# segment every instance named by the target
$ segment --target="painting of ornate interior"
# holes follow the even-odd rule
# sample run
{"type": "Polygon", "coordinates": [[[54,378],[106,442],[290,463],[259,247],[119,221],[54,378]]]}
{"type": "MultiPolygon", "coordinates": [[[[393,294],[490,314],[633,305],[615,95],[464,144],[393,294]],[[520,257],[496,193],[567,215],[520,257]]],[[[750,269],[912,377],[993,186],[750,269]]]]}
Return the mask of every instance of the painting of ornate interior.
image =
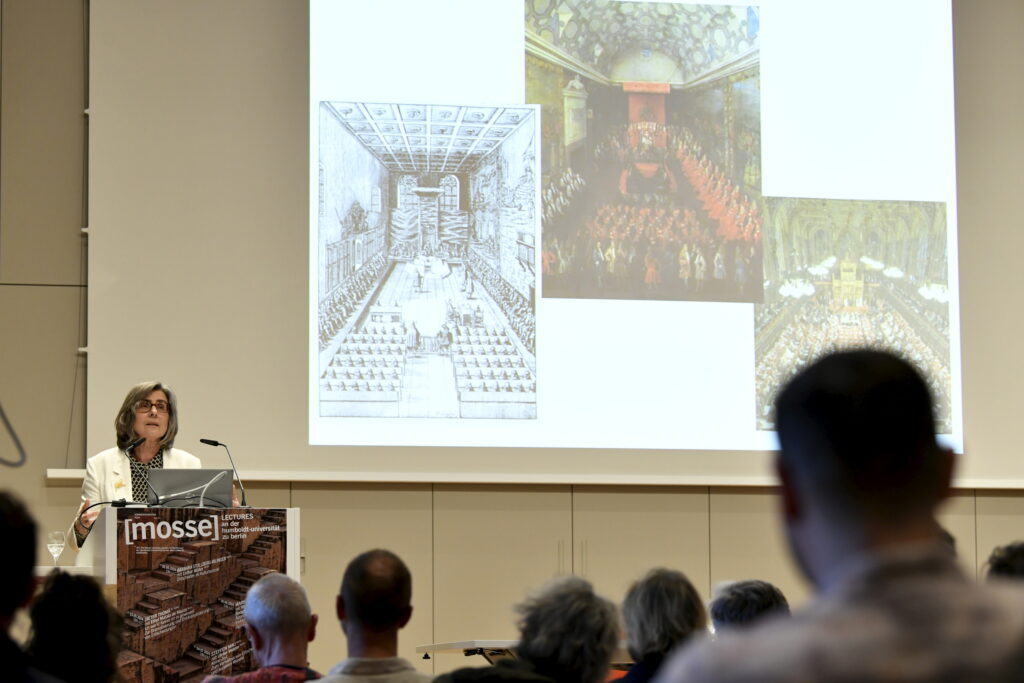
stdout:
{"type": "Polygon", "coordinates": [[[537,390],[535,308],[538,175],[536,170],[537,110],[528,106],[469,106],[326,101],[319,103],[318,300],[319,364],[318,377],[320,416],[460,418],[535,418],[537,390]]]}
{"type": "Polygon", "coordinates": [[[526,101],[541,106],[542,262],[543,297],[575,298],[697,300],[758,302],[762,296],[762,229],[760,95],[760,11],[758,7],[594,0],[525,0],[526,101]]]}
{"type": "Polygon", "coordinates": [[[952,404],[946,204],[927,202],[768,198],[766,205],[765,302],[755,307],[757,428],[773,429],[773,401],[778,390],[793,373],[828,351],[862,347],[884,348],[904,356],[928,379],[936,407],[936,426],[940,433],[952,433],[952,404]]]}

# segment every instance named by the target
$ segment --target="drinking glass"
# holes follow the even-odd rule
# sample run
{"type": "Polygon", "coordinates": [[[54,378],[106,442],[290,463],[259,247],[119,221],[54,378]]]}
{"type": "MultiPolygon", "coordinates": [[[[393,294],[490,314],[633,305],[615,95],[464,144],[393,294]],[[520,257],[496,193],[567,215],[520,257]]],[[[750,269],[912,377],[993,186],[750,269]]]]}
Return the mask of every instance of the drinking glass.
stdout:
{"type": "Polygon", "coordinates": [[[54,560],[54,566],[57,567],[57,560],[64,550],[66,539],[65,532],[59,531],[53,531],[48,534],[47,547],[54,560]]]}

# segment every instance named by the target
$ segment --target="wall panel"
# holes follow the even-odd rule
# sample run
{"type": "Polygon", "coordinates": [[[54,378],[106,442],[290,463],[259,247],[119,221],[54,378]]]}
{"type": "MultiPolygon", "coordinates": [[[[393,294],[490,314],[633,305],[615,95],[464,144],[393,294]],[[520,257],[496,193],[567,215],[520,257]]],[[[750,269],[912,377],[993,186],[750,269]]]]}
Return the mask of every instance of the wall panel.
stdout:
{"type": "Polygon", "coordinates": [[[429,486],[373,485],[325,485],[315,486],[296,484],[292,491],[292,504],[301,509],[302,553],[305,559],[302,581],[320,618],[317,637],[311,646],[310,659],[314,668],[324,673],[346,656],[347,647],[336,616],[335,603],[344,569],[353,558],[366,550],[384,548],[396,553],[407,565],[413,577],[413,616],[408,626],[399,634],[399,653],[428,673],[432,672],[431,661],[424,662],[415,655],[415,646],[432,642],[432,587],[434,583],[432,554],[431,491],[429,486]]]}
{"type": "MultiPolygon", "coordinates": [[[[512,606],[522,601],[529,591],[539,588],[552,578],[572,572],[571,494],[568,486],[526,487],[436,485],[434,499],[434,629],[435,643],[471,640],[513,639],[517,637],[516,619],[512,606]]],[[[439,673],[457,667],[484,664],[481,658],[467,659],[461,655],[440,655],[435,658],[435,671],[439,673]]]]}
{"type": "Polygon", "coordinates": [[[618,602],[624,597],[629,585],[654,567],[665,567],[682,571],[706,600],[709,586],[709,495],[707,489],[658,487],[598,487],[576,486],[573,490],[573,572],[590,580],[599,594],[618,602]]]}

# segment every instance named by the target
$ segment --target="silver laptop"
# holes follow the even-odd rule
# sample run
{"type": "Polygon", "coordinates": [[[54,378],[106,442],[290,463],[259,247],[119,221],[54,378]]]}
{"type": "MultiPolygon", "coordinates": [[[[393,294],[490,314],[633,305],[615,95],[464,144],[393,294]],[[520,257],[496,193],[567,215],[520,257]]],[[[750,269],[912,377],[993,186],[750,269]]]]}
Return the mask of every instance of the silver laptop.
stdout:
{"type": "Polygon", "coordinates": [[[232,503],[232,469],[152,469],[148,472],[150,487],[147,498],[150,505],[160,507],[214,507],[229,508],[232,503]]]}

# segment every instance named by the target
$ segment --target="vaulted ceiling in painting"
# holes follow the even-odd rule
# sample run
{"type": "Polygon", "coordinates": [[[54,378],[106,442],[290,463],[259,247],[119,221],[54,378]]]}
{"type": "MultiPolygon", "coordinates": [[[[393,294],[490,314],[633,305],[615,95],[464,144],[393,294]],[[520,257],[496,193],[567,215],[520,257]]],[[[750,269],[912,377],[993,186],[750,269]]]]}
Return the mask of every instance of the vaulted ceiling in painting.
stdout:
{"type": "Polygon", "coordinates": [[[759,9],[755,7],[622,1],[618,0],[525,0],[526,30],[538,40],[607,76],[611,73],[618,61],[638,50],[657,52],[674,59],[686,81],[691,81],[757,48],[759,29],[759,9]]]}
{"type": "Polygon", "coordinates": [[[471,170],[481,159],[493,150],[518,127],[532,118],[534,111],[526,107],[477,107],[382,103],[326,102],[321,106],[326,106],[356,138],[391,171],[454,172],[471,170]]]}

